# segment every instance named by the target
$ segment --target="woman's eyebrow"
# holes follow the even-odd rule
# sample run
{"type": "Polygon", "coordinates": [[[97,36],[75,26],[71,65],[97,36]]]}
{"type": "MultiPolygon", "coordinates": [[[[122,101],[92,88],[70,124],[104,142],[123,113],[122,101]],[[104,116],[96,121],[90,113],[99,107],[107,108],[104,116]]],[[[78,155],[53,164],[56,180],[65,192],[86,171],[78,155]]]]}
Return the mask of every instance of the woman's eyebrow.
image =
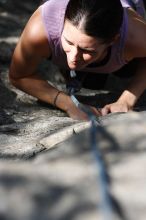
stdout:
{"type": "Polygon", "coordinates": [[[86,48],[78,47],[82,50],[92,52],[97,52],[95,49],[91,48],[86,48]]]}
{"type": "MultiPolygon", "coordinates": [[[[86,51],[92,52],[96,52],[96,50],[92,48],[87,48],[89,47],[85,48],[79,46],[80,49],[86,51]]],[[[66,41],[71,44],[74,44],[64,36],[63,36],[66,41]]]]}
{"type": "Polygon", "coordinates": [[[64,39],[69,43],[74,44],[70,41],[69,41],[63,34],[64,39]]]}

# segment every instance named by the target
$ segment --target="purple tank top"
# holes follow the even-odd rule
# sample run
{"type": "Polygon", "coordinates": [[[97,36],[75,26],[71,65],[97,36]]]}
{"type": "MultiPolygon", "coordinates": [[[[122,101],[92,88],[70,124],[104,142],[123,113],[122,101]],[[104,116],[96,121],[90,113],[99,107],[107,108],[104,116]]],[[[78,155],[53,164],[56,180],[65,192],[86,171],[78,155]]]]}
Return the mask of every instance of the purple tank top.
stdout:
{"type": "MultiPolygon", "coordinates": [[[[46,2],[41,6],[42,17],[44,25],[52,52],[52,58],[51,56],[52,62],[53,62],[58,66],[65,69],[69,69],[67,62],[66,55],[64,51],[63,50],[61,43],[61,36],[63,28],[64,22],[65,11],[69,0],[60,0],[58,1],[54,0],[50,0],[46,2]]],[[[111,53],[110,57],[108,61],[105,65],[96,67],[87,67],[81,70],[86,72],[105,73],[110,73],[115,71],[119,69],[126,64],[126,62],[123,58],[124,46],[126,41],[128,29],[128,25],[127,8],[129,7],[133,7],[133,1],[134,3],[134,7],[141,16],[144,16],[144,10],[143,1],[141,0],[121,0],[122,5],[124,9],[124,13],[122,25],[120,31],[120,37],[119,41],[112,45],[111,49],[111,53]]]]}

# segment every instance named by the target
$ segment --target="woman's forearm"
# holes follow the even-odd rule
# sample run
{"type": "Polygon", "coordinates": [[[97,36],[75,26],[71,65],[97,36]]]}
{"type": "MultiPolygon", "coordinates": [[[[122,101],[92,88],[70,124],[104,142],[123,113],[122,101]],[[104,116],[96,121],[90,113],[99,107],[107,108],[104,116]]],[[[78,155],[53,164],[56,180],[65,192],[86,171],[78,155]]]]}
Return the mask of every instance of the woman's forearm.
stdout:
{"type": "MultiPolygon", "coordinates": [[[[51,85],[46,81],[40,78],[35,74],[28,77],[21,78],[17,79],[15,79],[10,76],[10,80],[15,87],[27,93],[28,94],[33,96],[44,102],[54,105],[54,101],[58,93],[58,89],[57,89],[51,85]]],[[[68,109],[69,104],[70,106],[71,101],[69,96],[63,92],[61,92],[57,98],[55,105],[57,107],[65,111],[69,110],[68,109]]]]}
{"type": "Polygon", "coordinates": [[[140,97],[145,90],[146,88],[146,59],[142,59],[139,63],[137,71],[130,83],[126,90],[122,93],[118,100],[120,102],[126,102],[128,104],[129,108],[132,108],[140,97]]]}

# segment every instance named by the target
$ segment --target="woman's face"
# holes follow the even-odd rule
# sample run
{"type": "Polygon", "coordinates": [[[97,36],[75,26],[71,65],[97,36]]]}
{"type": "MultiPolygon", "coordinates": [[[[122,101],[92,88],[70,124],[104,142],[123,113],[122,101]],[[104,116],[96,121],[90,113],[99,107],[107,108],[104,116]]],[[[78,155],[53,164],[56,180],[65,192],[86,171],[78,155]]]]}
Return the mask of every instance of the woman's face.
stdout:
{"type": "Polygon", "coordinates": [[[93,62],[100,61],[103,56],[106,52],[109,45],[105,44],[101,44],[96,38],[89,36],[82,32],[78,28],[74,26],[67,20],[66,19],[64,26],[64,27],[61,38],[62,46],[67,56],[67,60],[69,68],[72,69],[79,70],[83,68],[89,64],[93,62]]]}

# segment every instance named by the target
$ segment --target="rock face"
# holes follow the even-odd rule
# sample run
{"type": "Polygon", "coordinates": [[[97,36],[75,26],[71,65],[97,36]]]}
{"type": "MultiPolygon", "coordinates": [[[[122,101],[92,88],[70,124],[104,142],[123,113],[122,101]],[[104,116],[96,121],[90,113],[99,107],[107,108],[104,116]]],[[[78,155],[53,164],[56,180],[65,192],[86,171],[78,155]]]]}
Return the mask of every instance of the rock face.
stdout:
{"type": "MultiPolygon", "coordinates": [[[[31,136],[27,136],[21,134],[21,127],[17,131],[17,135],[13,133],[13,140],[11,130],[9,134],[2,132],[0,138],[1,143],[5,136],[5,143],[1,149],[0,176],[0,196],[1,200],[0,207],[0,212],[4,219],[40,219],[65,220],[70,219],[77,220],[88,219],[92,220],[97,219],[102,219],[101,205],[101,201],[99,182],[99,166],[97,166],[91,146],[90,133],[90,128],[87,128],[83,131],[77,134],[73,133],[65,142],[63,134],[63,129],[59,129],[58,122],[65,123],[66,131],[77,127],[77,124],[81,126],[89,127],[89,123],[83,123],[75,122],[71,125],[73,121],[66,117],[60,118],[59,116],[57,121],[53,116],[54,122],[51,127],[58,128],[57,133],[57,137],[63,137],[63,142],[53,146],[50,150],[50,143],[49,132],[50,126],[48,123],[48,136],[42,132],[36,133],[37,139],[31,139],[31,136]],[[42,146],[40,139],[44,141],[44,137],[39,139],[38,137],[47,136],[42,146]],[[15,145],[13,142],[15,139],[15,145]]],[[[144,220],[146,217],[146,192],[145,183],[146,179],[145,170],[146,161],[145,157],[146,143],[146,138],[145,133],[146,127],[146,123],[144,119],[146,116],[146,112],[136,113],[131,113],[126,114],[112,115],[101,119],[102,132],[97,131],[97,146],[102,152],[112,183],[110,186],[110,190],[120,205],[126,218],[133,220],[139,219],[144,220]]],[[[37,124],[43,124],[41,120],[36,120],[37,124]]],[[[28,132],[30,128],[28,121],[28,132]]],[[[57,140],[55,135],[54,143],[57,140]]],[[[54,128],[54,133],[56,134],[56,130],[54,128]]]]}
{"type": "MultiPolygon", "coordinates": [[[[9,0],[0,2],[0,34],[0,44],[4,46],[0,48],[0,63],[1,67],[0,82],[0,220],[82,220],[89,220],[102,219],[105,214],[103,207],[100,180],[100,167],[95,158],[95,153],[93,152],[91,136],[91,126],[90,122],[86,122],[76,121],[68,118],[66,114],[50,106],[40,102],[18,90],[9,84],[8,75],[9,62],[18,36],[31,11],[36,8],[39,2],[32,3],[26,0],[23,4],[16,0],[14,1],[16,8],[14,8],[14,4],[9,0]],[[15,14],[14,18],[11,14],[13,8],[15,14]],[[17,25],[18,18],[23,22],[17,25]],[[9,17],[5,17],[6,13],[9,17]]],[[[113,197],[118,203],[122,211],[124,217],[122,218],[115,214],[108,216],[108,220],[113,219],[142,220],[146,220],[146,189],[145,185],[146,179],[145,169],[146,163],[146,113],[145,109],[146,103],[146,96],[144,93],[137,105],[138,112],[131,112],[124,114],[110,114],[104,117],[98,118],[100,124],[97,128],[96,133],[96,149],[99,149],[102,154],[102,159],[106,164],[106,170],[110,178],[111,182],[108,189],[113,197]]],[[[122,89],[126,82],[111,75],[104,90],[100,91],[82,90],[77,97],[82,101],[98,106],[102,106],[106,103],[114,100],[120,92],[119,87],[122,89]]],[[[65,89],[59,74],[58,69],[50,64],[45,63],[39,68],[45,73],[51,68],[52,75],[46,75],[54,84],[60,88],[65,89]]]]}

